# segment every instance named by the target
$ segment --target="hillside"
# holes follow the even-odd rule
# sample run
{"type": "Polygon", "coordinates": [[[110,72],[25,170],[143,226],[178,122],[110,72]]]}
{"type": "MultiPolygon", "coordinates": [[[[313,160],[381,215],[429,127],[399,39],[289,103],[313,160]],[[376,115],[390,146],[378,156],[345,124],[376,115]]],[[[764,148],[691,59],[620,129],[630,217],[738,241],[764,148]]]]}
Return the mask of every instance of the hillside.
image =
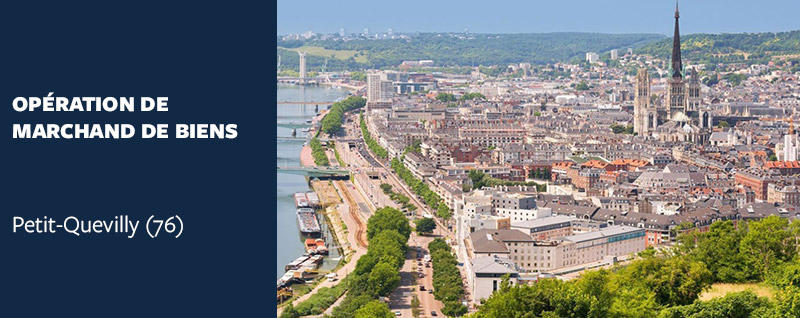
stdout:
{"type": "Polygon", "coordinates": [[[539,64],[567,61],[583,57],[586,52],[606,53],[612,49],[636,48],[648,43],[664,39],[662,35],[650,34],[556,33],[516,34],[483,34],[419,33],[411,36],[407,39],[368,40],[360,39],[347,41],[335,40],[309,40],[277,41],[278,53],[281,57],[282,69],[297,69],[297,54],[289,51],[302,46],[311,47],[307,61],[309,70],[318,71],[327,57],[329,70],[365,68],[378,68],[398,65],[405,60],[433,60],[436,66],[501,65],[524,62],[539,64]]]}
{"type": "MultiPolygon", "coordinates": [[[[734,62],[755,63],[763,63],[778,56],[797,55],[793,58],[800,58],[800,31],[769,33],[715,34],[693,34],[681,36],[682,57],[692,63],[730,63],[734,62]]],[[[638,53],[649,54],[664,58],[670,58],[673,38],[666,38],[659,41],[653,42],[643,46],[636,50],[638,53]]]]}

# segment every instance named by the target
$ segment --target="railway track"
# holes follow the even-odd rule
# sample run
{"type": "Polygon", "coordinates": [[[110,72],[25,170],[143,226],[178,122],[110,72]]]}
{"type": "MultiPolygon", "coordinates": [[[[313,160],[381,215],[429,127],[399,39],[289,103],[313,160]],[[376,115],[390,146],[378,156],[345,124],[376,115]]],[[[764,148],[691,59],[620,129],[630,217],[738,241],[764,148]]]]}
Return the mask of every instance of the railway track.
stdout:
{"type": "Polygon", "coordinates": [[[367,248],[366,229],[365,231],[366,226],[363,221],[358,210],[358,205],[352,197],[349,190],[346,186],[343,181],[335,181],[338,185],[340,189],[343,189],[343,193],[346,201],[348,202],[349,210],[350,215],[357,224],[356,233],[355,231],[356,242],[360,247],[367,248]]]}

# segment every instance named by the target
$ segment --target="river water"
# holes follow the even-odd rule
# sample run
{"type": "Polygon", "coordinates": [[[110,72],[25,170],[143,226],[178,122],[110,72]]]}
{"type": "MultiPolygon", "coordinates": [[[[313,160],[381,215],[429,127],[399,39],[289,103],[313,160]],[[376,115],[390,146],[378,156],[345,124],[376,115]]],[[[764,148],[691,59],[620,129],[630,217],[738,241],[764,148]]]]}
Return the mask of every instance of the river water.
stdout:
{"type": "MultiPolygon", "coordinates": [[[[296,220],[296,210],[293,198],[294,193],[311,191],[305,176],[283,173],[279,171],[276,179],[277,187],[276,232],[277,238],[276,255],[276,279],[281,277],[285,273],[284,266],[293,260],[305,253],[304,244],[305,237],[300,234],[296,220]]],[[[307,127],[305,121],[312,118],[316,115],[315,105],[277,104],[277,166],[300,166],[300,153],[305,141],[301,139],[292,139],[292,128],[296,128],[298,137],[303,137],[307,134],[300,130],[307,127]]],[[[305,87],[279,84],[277,88],[277,101],[333,101],[348,94],[345,90],[320,87],[305,87]]],[[[321,269],[326,270],[335,267],[340,257],[322,214],[318,214],[320,222],[323,227],[323,237],[330,248],[330,255],[324,259],[321,269]]]]}

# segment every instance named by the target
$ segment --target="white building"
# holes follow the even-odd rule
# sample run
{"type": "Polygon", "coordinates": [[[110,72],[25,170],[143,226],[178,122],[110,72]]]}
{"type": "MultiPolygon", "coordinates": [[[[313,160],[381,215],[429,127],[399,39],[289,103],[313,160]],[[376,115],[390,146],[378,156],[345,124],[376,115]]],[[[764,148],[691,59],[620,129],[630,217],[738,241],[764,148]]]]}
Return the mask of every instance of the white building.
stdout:
{"type": "Polygon", "coordinates": [[[614,49],[610,51],[610,58],[611,60],[615,60],[618,59],[618,50],[616,49],[614,49]]]}
{"type": "Polygon", "coordinates": [[[511,222],[522,221],[526,221],[550,216],[552,214],[552,210],[549,208],[518,209],[517,209],[499,208],[496,211],[498,216],[503,217],[509,218],[511,222]]]}
{"type": "Polygon", "coordinates": [[[298,52],[299,56],[299,75],[301,79],[301,80],[305,80],[307,76],[306,65],[306,52],[298,52]]]}
{"type": "Polygon", "coordinates": [[[782,158],[778,158],[778,160],[785,161],[798,161],[798,137],[791,128],[789,134],[784,135],[783,149],[783,154],[782,158]]]}
{"type": "Polygon", "coordinates": [[[587,52],[586,55],[586,61],[590,63],[591,64],[595,63],[599,60],[599,56],[597,53],[593,52],[587,52]]]}
{"type": "Polygon", "coordinates": [[[516,265],[509,259],[493,256],[474,258],[471,262],[472,275],[470,275],[470,286],[473,288],[471,293],[477,303],[481,303],[481,301],[488,298],[493,293],[499,289],[504,275],[509,275],[509,281],[512,285],[518,283],[519,273],[516,269],[516,265]]]}

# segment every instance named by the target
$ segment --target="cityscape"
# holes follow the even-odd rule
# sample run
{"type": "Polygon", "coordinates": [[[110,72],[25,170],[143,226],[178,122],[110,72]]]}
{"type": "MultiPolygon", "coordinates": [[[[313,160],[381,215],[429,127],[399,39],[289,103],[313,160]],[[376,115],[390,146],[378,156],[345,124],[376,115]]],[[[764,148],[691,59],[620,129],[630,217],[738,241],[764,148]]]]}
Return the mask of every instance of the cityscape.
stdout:
{"type": "Polygon", "coordinates": [[[309,32],[277,35],[278,139],[277,316],[285,317],[800,317],[800,180],[800,143],[794,113],[800,106],[800,31],[725,35],[681,34],[682,12],[677,2],[673,11],[658,14],[674,26],[664,34],[568,34],[490,35],[470,31],[427,34],[345,29],[329,34],[309,32]],[[528,54],[529,46],[542,49],[528,54]]]}

